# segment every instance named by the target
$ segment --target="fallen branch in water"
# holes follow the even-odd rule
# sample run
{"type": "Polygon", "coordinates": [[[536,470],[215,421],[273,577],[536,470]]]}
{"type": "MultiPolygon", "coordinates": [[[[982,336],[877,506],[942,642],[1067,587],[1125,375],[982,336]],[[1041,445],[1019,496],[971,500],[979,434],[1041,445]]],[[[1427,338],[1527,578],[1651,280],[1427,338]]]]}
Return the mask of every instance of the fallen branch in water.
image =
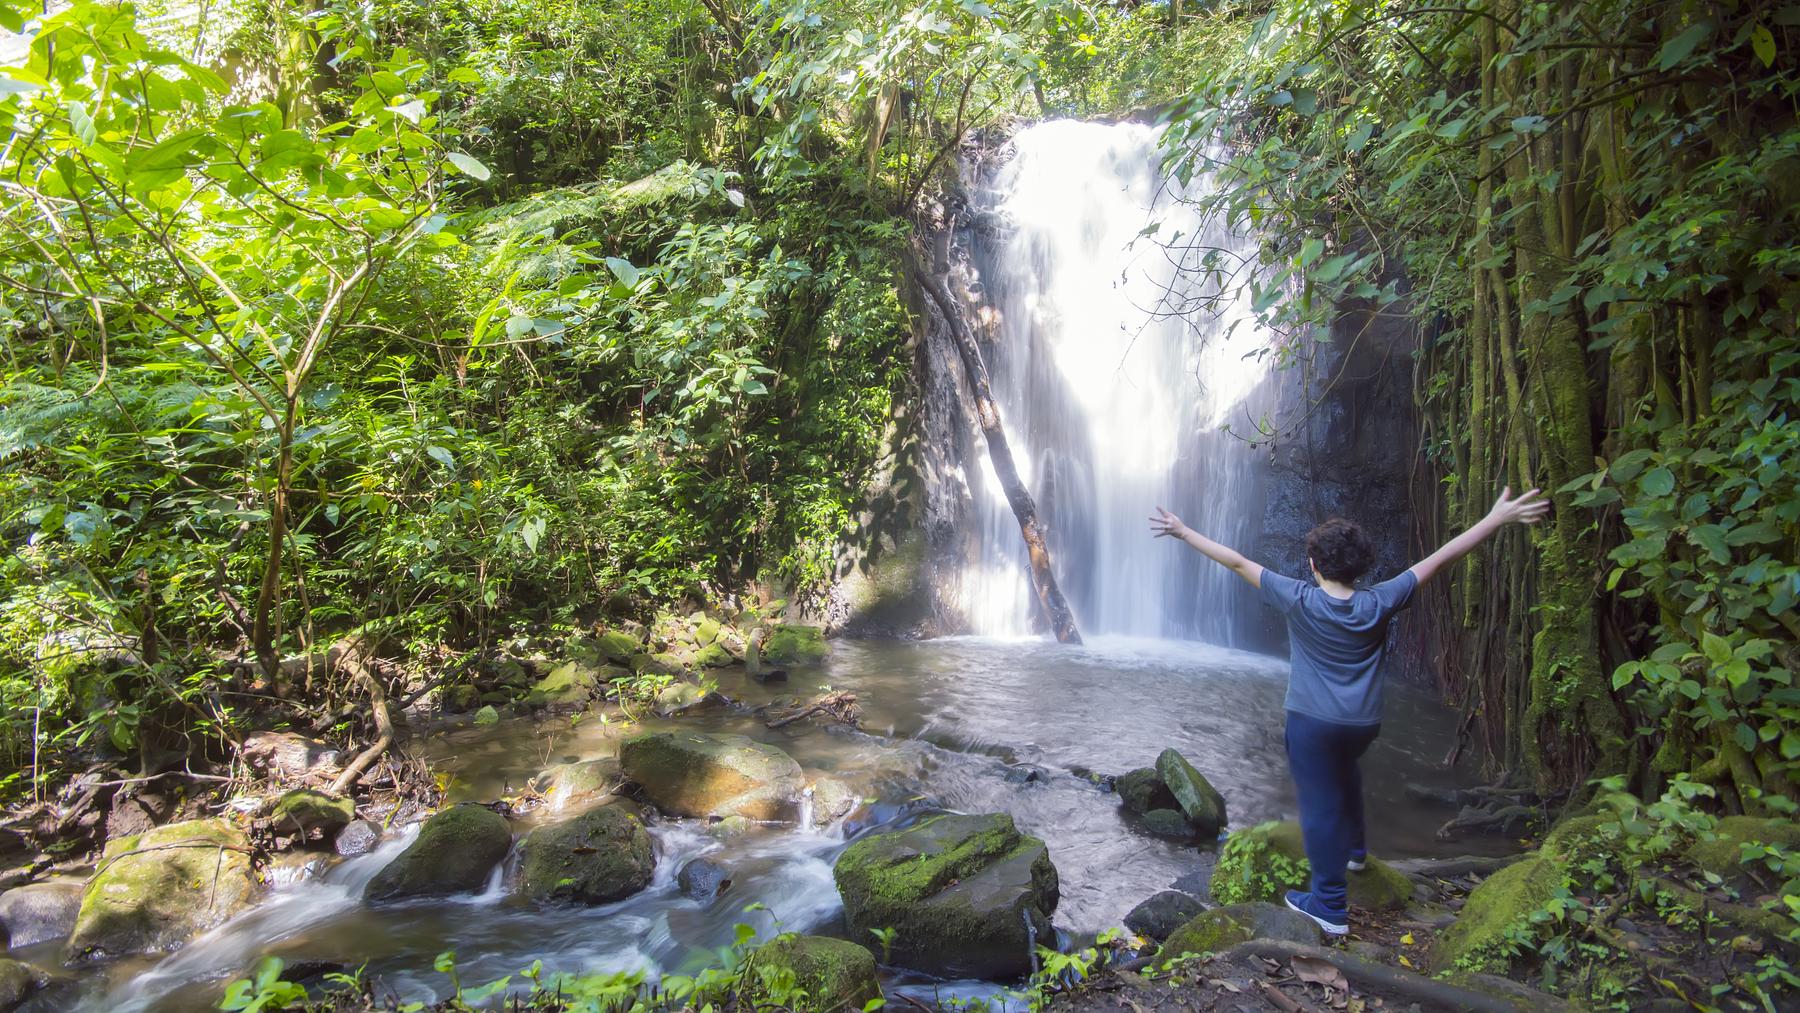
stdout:
{"type": "Polygon", "coordinates": [[[764,716],[764,724],[771,729],[780,728],[816,714],[826,714],[837,722],[856,726],[860,723],[861,711],[854,693],[846,691],[837,691],[819,696],[808,702],[784,710],[767,712],[764,716]]]}

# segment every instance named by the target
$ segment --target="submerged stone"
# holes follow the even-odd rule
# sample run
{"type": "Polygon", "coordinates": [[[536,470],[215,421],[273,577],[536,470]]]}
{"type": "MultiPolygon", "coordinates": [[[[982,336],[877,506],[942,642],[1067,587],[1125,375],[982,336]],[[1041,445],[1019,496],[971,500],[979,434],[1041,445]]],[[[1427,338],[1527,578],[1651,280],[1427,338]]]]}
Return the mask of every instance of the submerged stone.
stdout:
{"type": "Polygon", "coordinates": [[[1173,748],[1164,750],[1157,758],[1156,770],[1167,789],[1175,798],[1188,821],[1199,835],[1214,837],[1227,826],[1228,821],[1225,801],[1204,776],[1173,748]]]}
{"type": "Polygon", "coordinates": [[[371,903],[481,891],[487,885],[490,875],[510,849],[513,837],[506,818],[480,805],[466,802],[441,811],[427,820],[411,845],[371,879],[364,891],[364,899],[371,903]]]}
{"type": "Polygon", "coordinates": [[[868,835],[849,846],[838,859],[833,875],[843,899],[848,933],[859,938],[876,929],[894,929],[895,935],[890,958],[893,963],[947,977],[1012,978],[1031,972],[1034,942],[1050,938],[1050,919],[1060,895],[1057,872],[1042,841],[1019,833],[1009,815],[939,815],[905,831],[868,835]]]}
{"type": "Polygon", "coordinates": [[[532,779],[531,786],[543,794],[553,808],[561,808],[574,801],[598,798],[607,795],[620,780],[618,763],[609,758],[563,763],[546,769],[532,779]]]}
{"type": "MultiPolygon", "coordinates": [[[[1215,903],[1228,904],[1258,900],[1280,902],[1288,889],[1306,890],[1310,885],[1310,867],[1306,859],[1300,826],[1292,821],[1266,823],[1234,833],[1226,842],[1211,876],[1210,893],[1215,903]]],[[[1405,907],[1413,897],[1412,881],[1382,861],[1372,858],[1363,872],[1350,871],[1347,876],[1350,906],[1371,910],[1393,910],[1405,907]]]]}
{"type": "Polygon", "coordinates": [[[787,754],[774,746],[759,743],[743,735],[688,732],[651,732],[624,741],[619,755],[624,774],[642,789],[643,797],[670,815],[697,817],[741,817],[768,821],[793,819],[804,783],[801,767],[787,754]]]}
{"type": "Polygon", "coordinates": [[[31,966],[15,960],[0,958],[0,1011],[10,1011],[20,1006],[44,984],[44,976],[31,966]]]}
{"type": "Polygon", "coordinates": [[[253,905],[264,887],[252,864],[249,842],[244,833],[225,821],[213,819],[169,824],[139,835],[109,841],[99,867],[86,884],[69,943],[69,953],[76,958],[162,952],[178,947],[194,935],[211,928],[253,905]]]}
{"type": "Polygon", "coordinates": [[[779,936],[760,947],[754,957],[756,967],[777,973],[791,973],[794,985],[805,992],[804,999],[788,999],[784,1007],[810,1013],[858,1013],[870,1002],[882,997],[874,956],[868,949],[845,940],[789,933],[779,936]]]}
{"type": "Polygon", "coordinates": [[[641,891],[651,882],[655,865],[653,847],[641,820],[626,802],[597,807],[562,823],[539,827],[521,839],[520,893],[532,900],[598,904],[618,900],[641,891]]]}
{"type": "Polygon", "coordinates": [[[1261,901],[1256,901],[1224,906],[1202,912],[1170,933],[1159,953],[1160,958],[1169,959],[1186,954],[1204,954],[1217,953],[1236,945],[1255,939],[1271,939],[1316,945],[1320,940],[1320,929],[1308,917],[1283,906],[1261,901]]]}
{"type": "Polygon", "coordinates": [[[1153,809],[1143,815],[1144,827],[1156,835],[1182,840],[1192,840],[1197,832],[1182,812],[1172,809],[1153,809]]]}

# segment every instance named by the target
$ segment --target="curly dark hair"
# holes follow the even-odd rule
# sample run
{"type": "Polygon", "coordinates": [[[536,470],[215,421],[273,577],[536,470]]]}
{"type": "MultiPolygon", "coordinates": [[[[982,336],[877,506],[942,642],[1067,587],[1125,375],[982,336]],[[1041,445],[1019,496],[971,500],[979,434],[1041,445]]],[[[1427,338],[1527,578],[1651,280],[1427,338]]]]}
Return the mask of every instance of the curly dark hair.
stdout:
{"type": "Polygon", "coordinates": [[[1320,524],[1308,533],[1306,540],[1307,553],[1320,576],[1349,585],[1364,575],[1374,563],[1375,553],[1373,545],[1360,526],[1342,518],[1333,517],[1320,524]]]}

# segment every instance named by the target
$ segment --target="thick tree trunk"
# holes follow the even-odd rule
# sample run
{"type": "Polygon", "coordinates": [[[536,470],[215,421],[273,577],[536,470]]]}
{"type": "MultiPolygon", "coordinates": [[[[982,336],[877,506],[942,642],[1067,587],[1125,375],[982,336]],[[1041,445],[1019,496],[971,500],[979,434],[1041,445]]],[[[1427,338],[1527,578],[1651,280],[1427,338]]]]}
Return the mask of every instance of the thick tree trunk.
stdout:
{"type": "Polygon", "coordinates": [[[1059,642],[1082,643],[1072,612],[1058,586],[1033,499],[1020,478],[992,394],[988,375],[979,347],[944,283],[915,259],[909,257],[909,265],[918,282],[940,311],[958,348],[966,372],[977,415],[1000,484],[1019,523],[1028,552],[1033,586],[1043,613],[1059,642]]]}

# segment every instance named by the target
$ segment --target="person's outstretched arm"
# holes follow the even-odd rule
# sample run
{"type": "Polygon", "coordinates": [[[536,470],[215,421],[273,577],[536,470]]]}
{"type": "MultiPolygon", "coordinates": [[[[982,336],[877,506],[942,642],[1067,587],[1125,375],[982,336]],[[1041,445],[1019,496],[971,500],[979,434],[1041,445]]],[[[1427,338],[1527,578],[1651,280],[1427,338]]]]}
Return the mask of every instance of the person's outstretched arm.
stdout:
{"type": "Polygon", "coordinates": [[[1421,585],[1474,549],[1482,542],[1509,523],[1534,524],[1543,518],[1550,505],[1549,500],[1538,498],[1539,490],[1535,488],[1515,498],[1511,498],[1510,487],[1506,487],[1487,515],[1470,528],[1453,538],[1426,558],[1413,565],[1410,570],[1421,585]]]}
{"type": "Polygon", "coordinates": [[[1261,587],[1264,567],[1231,548],[1216,542],[1188,528],[1178,517],[1159,506],[1149,519],[1153,537],[1171,537],[1179,540],[1231,570],[1254,587],[1261,587]]]}

